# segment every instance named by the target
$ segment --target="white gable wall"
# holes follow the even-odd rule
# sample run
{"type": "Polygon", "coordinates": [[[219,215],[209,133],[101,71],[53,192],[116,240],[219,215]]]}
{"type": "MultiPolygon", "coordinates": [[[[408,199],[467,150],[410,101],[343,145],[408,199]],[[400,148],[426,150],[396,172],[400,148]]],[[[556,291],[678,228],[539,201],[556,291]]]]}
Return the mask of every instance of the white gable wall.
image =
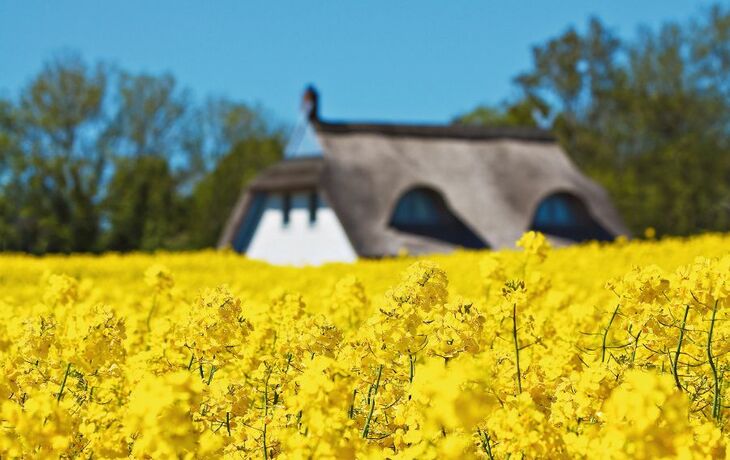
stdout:
{"type": "Polygon", "coordinates": [[[310,223],[309,208],[309,193],[292,193],[289,224],[283,225],[283,194],[270,194],[266,199],[265,208],[246,251],[248,257],[267,261],[275,264],[316,265],[328,262],[349,262],[357,260],[357,256],[332,208],[320,197],[315,222],[310,223]]]}

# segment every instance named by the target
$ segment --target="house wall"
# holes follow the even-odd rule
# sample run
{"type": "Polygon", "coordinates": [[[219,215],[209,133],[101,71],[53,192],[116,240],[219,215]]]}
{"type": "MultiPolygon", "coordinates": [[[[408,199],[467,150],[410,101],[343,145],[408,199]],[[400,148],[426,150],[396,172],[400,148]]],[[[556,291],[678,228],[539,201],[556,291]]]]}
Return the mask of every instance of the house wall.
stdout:
{"type": "Polygon", "coordinates": [[[309,192],[304,193],[292,193],[289,224],[283,225],[283,194],[271,194],[267,196],[264,210],[246,251],[248,257],[267,261],[276,264],[313,265],[337,261],[348,262],[356,260],[357,256],[332,208],[320,197],[318,201],[316,222],[310,223],[309,200],[309,192]]]}

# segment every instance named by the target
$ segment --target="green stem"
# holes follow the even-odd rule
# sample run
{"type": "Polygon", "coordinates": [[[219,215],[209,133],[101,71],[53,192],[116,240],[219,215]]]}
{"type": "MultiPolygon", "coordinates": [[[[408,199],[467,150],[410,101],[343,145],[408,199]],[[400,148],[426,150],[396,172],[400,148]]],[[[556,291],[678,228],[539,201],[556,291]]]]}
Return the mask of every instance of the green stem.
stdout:
{"type": "Polygon", "coordinates": [[[60,390],[57,396],[57,402],[60,402],[61,399],[64,391],[68,376],[70,372],[71,367],[71,363],[68,363],[63,379],[61,385],[60,390]]]}
{"type": "Polygon", "coordinates": [[[519,350],[519,346],[517,334],[516,306],[516,302],[513,306],[513,336],[515,348],[516,360],[516,373],[518,388],[518,393],[522,393],[521,374],[520,363],[519,350]]]}
{"type": "Polygon", "coordinates": [[[412,384],[415,373],[415,364],[416,358],[414,354],[409,354],[409,382],[412,384]]]}
{"type": "Polygon", "coordinates": [[[371,421],[375,406],[375,396],[379,388],[382,372],[384,366],[381,364],[378,369],[378,375],[375,383],[370,389],[368,396],[368,400],[370,404],[369,412],[362,432],[362,437],[367,438],[371,421]]]}
{"type": "Polygon", "coordinates": [[[639,341],[642,331],[640,330],[636,336],[634,338],[634,347],[632,353],[631,360],[631,364],[633,365],[636,355],[638,347],[639,341]]]}
{"type": "Polygon", "coordinates": [[[268,416],[268,385],[273,369],[269,369],[267,376],[265,380],[264,401],[264,411],[265,411],[263,423],[263,428],[262,432],[263,434],[262,439],[263,441],[264,459],[268,460],[268,451],[266,437],[267,427],[267,423],[266,419],[268,416]]]}
{"type": "Polygon", "coordinates": [[[350,407],[348,417],[349,415],[349,419],[353,419],[354,415],[354,409],[355,401],[357,393],[357,389],[356,388],[353,392],[352,401],[350,407]]]}
{"type": "Polygon", "coordinates": [[[148,315],[146,321],[147,330],[150,331],[151,329],[151,320],[155,311],[157,307],[157,294],[153,295],[153,300],[152,305],[148,313],[148,315]]]}
{"type": "Polygon", "coordinates": [[[378,391],[381,379],[383,367],[382,363],[379,367],[378,374],[374,388],[373,394],[374,396],[377,392],[378,391]]]}
{"type": "Polygon", "coordinates": [[[211,364],[211,368],[208,380],[207,381],[207,385],[209,386],[212,380],[214,373],[218,370],[215,366],[211,364]]]}
{"type": "Polygon", "coordinates": [[[687,303],[685,310],[683,318],[681,325],[677,348],[673,364],[673,373],[676,385],[681,392],[683,389],[680,382],[678,374],[678,368],[679,358],[681,354],[681,350],[683,341],[688,314],[690,307],[687,303]]]}
{"type": "Polygon", "coordinates": [[[268,460],[268,451],[266,438],[266,434],[267,426],[264,420],[263,435],[263,440],[264,460],[268,460]]]}
{"type": "Polygon", "coordinates": [[[707,349],[708,361],[710,365],[713,376],[714,382],[713,414],[712,414],[715,419],[719,420],[720,414],[720,407],[719,403],[720,399],[720,391],[717,371],[712,352],[712,340],[718,304],[716,299],[713,310],[710,327],[708,335],[707,349]]]}
{"type": "Polygon", "coordinates": [[[494,460],[494,457],[491,449],[491,445],[489,436],[486,431],[482,431],[478,428],[478,432],[483,438],[482,446],[487,454],[487,455],[490,460],[494,460]]]}
{"type": "Polygon", "coordinates": [[[362,438],[368,438],[369,428],[374,410],[375,404],[375,398],[374,395],[371,401],[370,407],[362,433],[362,438]]]}
{"type": "Polygon", "coordinates": [[[605,363],[606,345],[608,333],[612,324],[614,320],[617,315],[620,305],[621,304],[617,304],[616,308],[615,308],[607,326],[604,331],[602,342],[602,350],[601,361],[605,363]]]}
{"type": "Polygon", "coordinates": [[[374,384],[370,385],[368,392],[367,400],[367,404],[370,404],[371,398],[376,393],[378,389],[383,367],[383,365],[379,365],[378,375],[376,381],[374,384]]]}
{"type": "Polygon", "coordinates": [[[273,369],[269,369],[269,371],[265,380],[264,401],[265,417],[268,416],[268,385],[273,369]]]}

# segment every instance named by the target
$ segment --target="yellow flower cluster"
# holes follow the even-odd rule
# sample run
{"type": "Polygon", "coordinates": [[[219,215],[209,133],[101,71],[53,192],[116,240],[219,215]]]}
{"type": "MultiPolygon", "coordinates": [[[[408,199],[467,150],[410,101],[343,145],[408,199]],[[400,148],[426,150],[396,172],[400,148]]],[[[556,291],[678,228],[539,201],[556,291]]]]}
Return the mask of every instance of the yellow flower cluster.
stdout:
{"type": "Polygon", "coordinates": [[[508,252],[468,251],[425,258],[401,258],[304,268],[274,267],[227,252],[172,253],[34,258],[21,255],[0,255],[0,458],[119,458],[406,459],[483,458],[730,459],[730,235],[707,235],[686,239],[630,241],[552,249],[544,236],[530,231],[508,252]]]}

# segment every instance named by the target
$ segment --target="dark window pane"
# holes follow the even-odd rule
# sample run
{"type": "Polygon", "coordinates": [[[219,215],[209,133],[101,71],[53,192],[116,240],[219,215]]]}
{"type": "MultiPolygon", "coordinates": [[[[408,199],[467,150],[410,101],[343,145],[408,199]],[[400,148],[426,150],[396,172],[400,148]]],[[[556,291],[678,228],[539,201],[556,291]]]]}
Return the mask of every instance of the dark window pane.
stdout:
{"type": "Polygon", "coordinates": [[[597,240],[602,241],[613,240],[612,235],[593,219],[583,202],[573,195],[566,193],[557,193],[546,198],[539,204],[534,216],[530,229],[551,235],[575,241],[597,240]]]}

